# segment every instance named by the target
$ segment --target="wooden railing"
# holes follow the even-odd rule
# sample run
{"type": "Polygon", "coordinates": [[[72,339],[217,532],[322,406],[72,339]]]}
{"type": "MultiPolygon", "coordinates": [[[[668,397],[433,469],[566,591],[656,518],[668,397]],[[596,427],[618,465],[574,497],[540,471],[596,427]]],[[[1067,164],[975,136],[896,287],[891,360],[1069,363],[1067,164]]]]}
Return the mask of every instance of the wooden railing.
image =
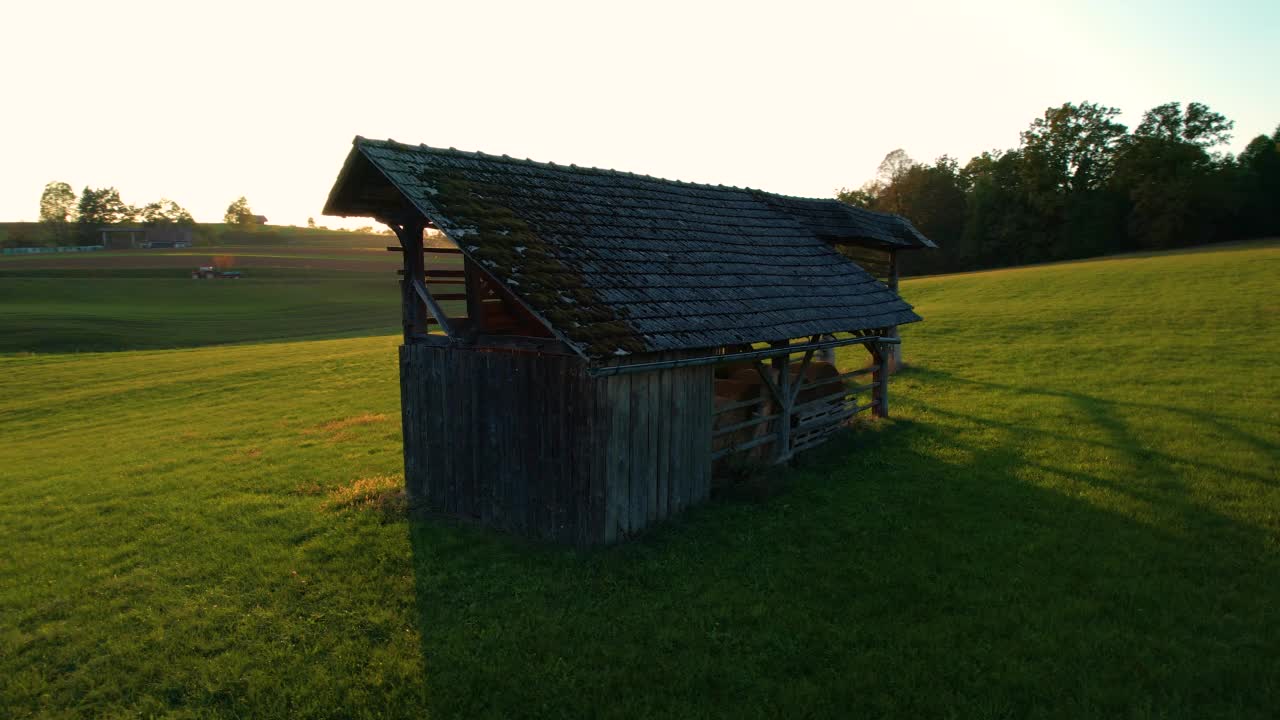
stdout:
{"type": "Polygon", "coordinates": [[[760,396],[723,404],[713,411],[713,460],[746,453],[768,445],[773,445],[773,462],[785,462],[796,453],[820,445],[858,414],[870,411],[877,417],[886,417],[888,413],[888,372],[889,348],[896,338],[887,338],[882,342],[866,343],[874,364],[826,378],[805,381],[804,376],[812,358],[813,349],[806,350],[795,378],[791,374],[791,355],[783,355],[772,360],[772,368],[756,361],[755,366],[761,381],[760,396]],[[798,398],[817,389],[837,388],[834,392],[800,402],[798,398]],[[849,386],[850,381],[868,375],[872,376],[871,381],[849,386]]]}

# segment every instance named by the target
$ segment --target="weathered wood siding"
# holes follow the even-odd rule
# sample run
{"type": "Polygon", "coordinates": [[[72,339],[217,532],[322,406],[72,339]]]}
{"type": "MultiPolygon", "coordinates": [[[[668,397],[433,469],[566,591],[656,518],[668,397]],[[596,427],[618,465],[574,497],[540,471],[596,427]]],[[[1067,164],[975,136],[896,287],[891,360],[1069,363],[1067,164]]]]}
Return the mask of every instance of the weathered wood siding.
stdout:
{"type": "Polygon", "coordinates": [[[503,349],[412,344],[401,346],[400,357],[406,487],[413,501],[435,512],[472,520],[517,534],[580,545],[619,541],[709,498],[713,374],[709,367],[683,368],[605,378],[589,378],[584,362],[572,356],[503,349]]]}

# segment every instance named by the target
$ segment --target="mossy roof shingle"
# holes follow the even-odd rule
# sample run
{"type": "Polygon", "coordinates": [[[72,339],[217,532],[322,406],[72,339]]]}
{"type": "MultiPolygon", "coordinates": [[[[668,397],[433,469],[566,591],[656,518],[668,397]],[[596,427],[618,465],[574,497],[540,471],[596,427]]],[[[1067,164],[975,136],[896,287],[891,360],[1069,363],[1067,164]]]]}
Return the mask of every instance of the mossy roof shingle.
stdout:
{"type": "Polygon", "coordinates": [[[908,303],[832,247],[829,240],[896,248],[933,247],[904,218],[852,208],[834,200],[794,198],[747,189],[686,183],[616,172],[357,138],[324,212],[339,215],[394,215],[407,202],[526,303],[583,354],[593,357],[713,347],[876,328],[921,320],[908,303]]]}

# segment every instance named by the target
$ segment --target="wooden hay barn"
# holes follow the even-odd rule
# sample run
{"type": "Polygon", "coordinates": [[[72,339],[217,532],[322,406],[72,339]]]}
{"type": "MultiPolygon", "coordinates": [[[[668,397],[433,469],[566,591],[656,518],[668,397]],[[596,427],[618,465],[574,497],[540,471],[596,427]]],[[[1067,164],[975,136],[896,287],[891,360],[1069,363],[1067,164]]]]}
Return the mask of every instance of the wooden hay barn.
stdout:
{"type": "Polygon", "coordinates": [[[399,353],[406,485],[417,506],[525,535],[582,545],[619,541],[709,498],[714,465],[748,460],[779,462],[820,443],[858,414],[888,415],[889,361],[899,325],[921,319],[896,293],[897,251],[934,246],[901,217],[861,210],[830,200],[787,197],[748,189],[677,182],[618,172],[357,138],[326,203],[325,214],[376,218],[396,231],[405,264],[401,281],[404,339],[399,353]],[[869,351],[866,367],[836,368],[829,361],[833,347],[857,344],[869,351]],[[451,247],[424,247],[424,229],[441,231],[451,247]]]}

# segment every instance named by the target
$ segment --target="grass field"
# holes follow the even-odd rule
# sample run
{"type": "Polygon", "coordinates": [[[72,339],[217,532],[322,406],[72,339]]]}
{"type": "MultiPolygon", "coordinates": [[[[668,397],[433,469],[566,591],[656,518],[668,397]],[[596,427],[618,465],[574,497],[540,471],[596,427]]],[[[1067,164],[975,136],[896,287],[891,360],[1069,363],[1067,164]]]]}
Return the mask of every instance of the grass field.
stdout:
{"type": "MultiPolygon", "coordinates": [[[[380,248],[222,246],[188,251],[132,251],[55,255],[12,256],[0,258],[0,353],[105,351],[189,347],[228,343],[361,336],[397,332],[400,323],[396,274],[400,258],[380,248]],[[191,281],[190,271],[201,265],[217,265],[244,272],[244,279],[235,281],[191,281]]],[[[433,259],[433,267],[457,267],[457,261],[433,259]]],[[[461,303],[445,303],[453,310],[461,303]]]]}
{"type": "Polygon", "coordinates": [[[583,552],[513,541],[482,530],[407,520],[391,491],[401,482],[395,336],[96,354],[10,354],[0,363],[0,714],[16,717],[424,717],[978,717],[1273,718],[1280,703],[1280,442],[1280,246],[1273,243],[1198,253],[1079,263],[908,281],[903,291],[927,320],[904,332],[909,363],[892,388],[893,421],[842,438],[803,460],[623,546],[583,552]]]}

